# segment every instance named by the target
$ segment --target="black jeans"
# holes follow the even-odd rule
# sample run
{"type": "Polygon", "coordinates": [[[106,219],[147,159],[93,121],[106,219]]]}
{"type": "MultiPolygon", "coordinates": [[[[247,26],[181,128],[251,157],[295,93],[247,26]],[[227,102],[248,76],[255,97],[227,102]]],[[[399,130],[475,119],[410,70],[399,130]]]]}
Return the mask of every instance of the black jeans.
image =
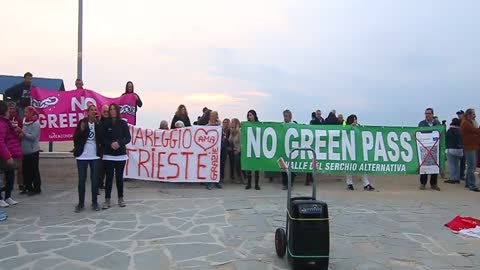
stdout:
{"type": "Polygon", "coordinates": [[[126,161],[115,161],[105,160],[104,162],[106,173],[106,181],[105,186],[106,184],[105,197],[106,199],[110,199],[111,197],[112,188],[113,184],[113,178],[115,175],[118,198],[123,198],[123,178],[124,170],[126,163],[126,161]]]}
{"type": "Polygon", "coordinates": [[[98,165],[98,187],[105,186],[106,171],[105,166],[105,161],[99,160],[98,165]]]}
{"type": "MultiPolygon", "coordinates": [[[[438,174],[431,174],[430,177],[430,185],[433,186],[437,185],[438,174]]],[[[428,176],[427,174],[424,174],[420,175],[420,181],[422,185],[426,185],[428,180],[428,176]]]]}
{"type": "Polygon", "coordinates": [[[5,200],[11,197],[11,195],[14,185],[15,175],[15,171],[14,169],[11,169],[4,171],[4,176],[5,183],[4,187],[0,189],[0,200],[5,200]],[[5,192],[5,196],[3,197],[2,198],[2,193],[5,192]]]}
{"type": "Polygon", "coordinates": [[[78,186],[79,201],[79,205],[84,206],[85,200],[85,188],[87,176],[87,170],[89,166],[90,168],[91,192],[92,200],[92,204],[95,205],[98,203],[97,199],[98,183],[98,164],[101,162],[97,159],[95,160],[77,160],[78,175],[79,179],[78,186]]]}
{"type": "MultiPolygon", "coordinates": [[[[286,172],[282,172],[282,182],[284,186],[288,186],[288,174],[286,172]]],[[[295,178],[295,173],[291,173],[291,185],[293,186],[295,178]]]]}
{"type": "Polygon", "coordinates": [[[22,169],[24,180],[25,190],[31,192],[41,192],[41,178],[39,168],[39,151],[31,154],[25,155],[23,156],[22,165],[22,169]]]}
{"type": "Polygon", "coordinates": [[[227,152],[225,148],[226,147],[222,147],[220,157],[220,179],[223,180],[224,180],[225,176],[225,169],[227,158],[227,152]]]}
{"type": "Polygon", "coordinates": [[[242,177],[241,162],[241,153],[235,154],[232,153],[229,157],[230,159],[230,164],[231,178],[234,178],[236,171],[236,173],[238,177],[242,177]]]}
{"type": "Polygon", "coordinates": [[[465,156],[462,156],[462,157],[460,161],[460,179],[465,179],[466,165],[466,161],[465,156]]]}

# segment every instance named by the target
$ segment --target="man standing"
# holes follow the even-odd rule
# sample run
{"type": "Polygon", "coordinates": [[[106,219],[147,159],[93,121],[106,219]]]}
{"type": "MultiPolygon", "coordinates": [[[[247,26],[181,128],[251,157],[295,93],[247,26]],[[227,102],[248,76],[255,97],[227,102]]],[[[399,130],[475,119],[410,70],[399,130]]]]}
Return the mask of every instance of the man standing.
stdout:
{"type": "Polygon", "coordinates": [[[83,87],[83,81],[80,79],[76,79],[75,83],[76,89],[77,90],[81,90],[85,89],[83,87]]]}
{"type": "Polygon", "coordinates": [[[316,111],[316,117],[321,125],[322,124],[324,123],[324,118],[322,117],[322,113],[320,109],[319,109],[317,110],[316,111]]]}
{"type": "MultiPolygon", "coordinates": [[[[296,121],[292,121],[292,115],[291,111],[287,109],[288,110],[284,110],[283,113],[284,123],[293,123],[297,124],[297,122],[296,121]]],[[[288,188],[288,175],[286,172],[282,172],[282,176],[283,190],[287,190],[288,188]]],[[[291,185],[293,188],[293,185],[295,177],[295,173],[292,172],[291,175],[291,185]]],[[[287,155],[288,157],[290,153],[286,153],[287,155]]]]}
{"type": "Polygon", "coordinates": [[[463,141],[464,149],[464,154],[466,161],[467,168],[466,183],[465,187],[469,188],[471,191],[478,192],[480,191],[476,185],[476,180],[475,171],[477,164],[477,151],[479,150],[480,140],[480,129],[474,125],[475,114],[475,110],[470,108],[466,111],[462,121],[461,122],[461,132],[463,141]]]}
{"type": "MultiPolygon", "coordinates": [[[[439,121],[434,119],[434,110],[431,108],[427,108],[425,111],[425,120],[423,120],[417,125],[420,127],[425,127],[440,126],[441,124],[439,121]]],[[[440,189],[437,184],[438,174],[431,174],[430,177],[430,181],[431,189],[434,190],[440,191],[440,189]]],[[[425,190],[428,179],[428,175],[426,174],[421,174],[420,177],[420,190],[425,190]]]]}
{"type": "Polygon", "coordinates": [[[31,102],[30,94],[31,88],[36,86],[32,85],[33,76],[30,72],[24,73],[24,80],[23,82],[13,86],[5,91],[4,100],[10,100],[16,103],[18,107],[19,116],[23,119],[24,117],[24,111],[27,106],[30,106],[31,102]]]}

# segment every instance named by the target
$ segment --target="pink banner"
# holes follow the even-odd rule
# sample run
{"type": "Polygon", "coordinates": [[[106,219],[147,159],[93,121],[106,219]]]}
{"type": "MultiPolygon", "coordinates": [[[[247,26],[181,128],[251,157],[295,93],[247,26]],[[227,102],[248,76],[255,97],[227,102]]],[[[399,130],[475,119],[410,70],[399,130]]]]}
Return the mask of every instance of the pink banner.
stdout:
{"type": "Polygon", "coordinates": [[[65,141],[72,140],[74,131],[79,120],[83,119],[85,114],[85,110],[88,105],[93,104],[97,106],[98,112],[101,115],[101,107],[105,104],[115,103],[119,105],[121,110],[121,117],[129,123],[134,125],[136,114],[136,97],[132,94],[125,95],[117,98],[107,98],[91,90],[85,90],[58,91],[36,88],[32,88],[31,92],[32,106],[38,110],[39,114],[39,121],[42,130],[41,134],[40,141],[65,141]]]}

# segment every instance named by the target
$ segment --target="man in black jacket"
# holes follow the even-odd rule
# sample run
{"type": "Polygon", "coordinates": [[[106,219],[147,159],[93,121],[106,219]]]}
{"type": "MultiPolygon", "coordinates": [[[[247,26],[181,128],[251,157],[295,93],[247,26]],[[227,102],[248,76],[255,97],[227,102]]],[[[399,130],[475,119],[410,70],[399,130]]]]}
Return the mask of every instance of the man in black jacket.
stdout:
{"type": "Polygon", "coordinates": [[[33,76],[30,72],[24,73],[24,81],[5,90],[4,96],[4,100],[10,100],[16,102],[17,106],[19,109],[19,115],[23,120],[24,114],[24,109],[31,104],[31,100],[30,93],[31,88],[36,86],[32,85],[33,76]]]}

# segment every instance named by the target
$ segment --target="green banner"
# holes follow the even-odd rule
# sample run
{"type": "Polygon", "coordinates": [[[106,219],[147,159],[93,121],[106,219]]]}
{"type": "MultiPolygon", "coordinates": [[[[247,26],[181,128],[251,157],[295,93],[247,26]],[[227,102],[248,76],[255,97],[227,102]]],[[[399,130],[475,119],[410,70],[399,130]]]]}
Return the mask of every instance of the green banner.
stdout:
{"type": "Polygon", "coordinates": [[[438,173],[445,167],[445,129],[441,126],[423,128],[413,127],[344,126],[338,125],[310,125],[264,122],[243,122],[241,130],[241,162],[243,170],[252,171],[284,171],[287,166],[294,172],[311,172],[316,163],[319,173],[386,174],[429,174],[438,173]],[[290,151],[297,148],[309,148],[315,151],[317,162],[313,162],[313,153],[306,151],[290,151]]]}

